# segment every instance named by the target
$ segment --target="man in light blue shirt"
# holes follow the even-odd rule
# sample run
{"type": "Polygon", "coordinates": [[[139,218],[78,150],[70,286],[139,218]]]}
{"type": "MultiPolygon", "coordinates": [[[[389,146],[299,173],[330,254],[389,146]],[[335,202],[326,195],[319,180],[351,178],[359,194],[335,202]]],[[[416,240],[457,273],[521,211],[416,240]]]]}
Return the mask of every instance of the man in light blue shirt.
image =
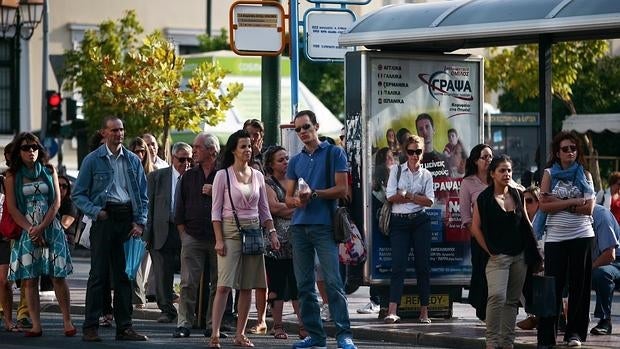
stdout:
{"type": "Polygon", "coordinates": [[[339,271],[338,245],[334,239],[332,222],[337,200],[345,197],[347,193],[347,160],[343,149],[319,141],[318,134],[319,125],[313,112],[308,110],[297,112],[294,118],[295,131],[305,148],[291,159],[287,167],[286,202],[287,206],[295,209],[290,226],[294,266],[299,296],[301,319],[310,336],[303,340],[294,344],[292,348],[312,348],[319,349],[326,348],[326,336],[320,316],[320,309],[315,287],[314,257],[318,256],[328,295],[330,312],[336,327],[336,338],[340,349],[357,349],[352,342],[346,295],[343,290],[343,284],[339,271]],[[298,182],[302,177],[307,184],[308,190],[296,192],[298,182]]]}
{"type": "Polygon", "coordinates": [[[594,229],[596,239],[592,249],[592,256],[593,260],[592,267],[592,287],[596,294],[596,303],[594,316],[600,319],[597,325],[591,329],[590,333],[594,335],[610,335],[612,331],[611,312],[613,297],[613,293],[616,286],[620,281],[620,261],[618,258],[620,234],[620,227],[613,215],[608,209],[601,205],[596,204],[593,211],[594,229]]]}
{"type": "Polygon", "coordinates": [[[82,340],[89,342],[97,342],[102,340],[98,335],[99,318],[102,314],[104,285],[107,279],[112,275],[114,288],[114,316],[116,323],[116,340],[144,341],[147,337],[134,332],[132,324],[131,283],[125,272],[125,263],[123,243],[131,237],[138,237],[142,235],[147,218],[148,201],[146,193],[146,178],[139,157],[122,145],[124,134],[123,122],[117,117],[111,116],[104,119],[101,131],[106,142],[88,155],[83,162],[72,193],[72,200],[82,212],[94,221],[90,232],[91,252],[91,268],[87,285],[85,316],[82,340]]]}

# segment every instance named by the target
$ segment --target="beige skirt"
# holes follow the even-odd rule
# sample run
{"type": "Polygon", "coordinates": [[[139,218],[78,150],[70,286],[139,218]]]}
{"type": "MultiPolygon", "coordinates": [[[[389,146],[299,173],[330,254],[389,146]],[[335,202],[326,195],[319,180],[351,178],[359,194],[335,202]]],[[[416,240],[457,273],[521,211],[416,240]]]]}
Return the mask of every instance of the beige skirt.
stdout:
{"type": "MultiPolygon", "coordinates": [[[[241,290],[267,287],[266,279],[265,264],[263,255],[242,255],[241,237],[235,222],[234,218],[223,218],[222,226],[226,255],[217,257],[218,267],[218,279],[217,286],[228,287],[241,290]]],[[[260,224],[258,218],[250,219],[245,219],[239,218],[242,227],[253,228],[258,228],[260,224]]]]}

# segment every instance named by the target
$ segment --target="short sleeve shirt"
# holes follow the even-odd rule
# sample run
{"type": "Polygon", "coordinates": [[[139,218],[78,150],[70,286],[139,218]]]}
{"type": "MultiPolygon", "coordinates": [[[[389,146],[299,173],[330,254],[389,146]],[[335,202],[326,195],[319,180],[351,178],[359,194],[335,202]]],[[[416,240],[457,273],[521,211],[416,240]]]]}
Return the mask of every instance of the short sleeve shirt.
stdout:
{"type": "MultiPolygon", "coordinates": [[[[312,153],[307,152],[305,148],[291,159],[288,165],[286,178],[297,182],[300,177],[304,179],[312,190],[323,189],[329,188],[335,185],[335,172],[348,172],[346,154],[342,148],[333,146],[326,142],[322,142],[316,150],[312,153]],[[332,153],[329,167],[327,167],[327,156],[328,152],[332,153]],[[331,178],[328,178],[328,171],[331,178]]],[[[336,206],[336,200],[316,198],[317,199],[311,199],[305,207],[295,209],[292,219],[291,225],[300,225],[304,224],[313,225],[331,225],[331,218],[336,206]]]]}

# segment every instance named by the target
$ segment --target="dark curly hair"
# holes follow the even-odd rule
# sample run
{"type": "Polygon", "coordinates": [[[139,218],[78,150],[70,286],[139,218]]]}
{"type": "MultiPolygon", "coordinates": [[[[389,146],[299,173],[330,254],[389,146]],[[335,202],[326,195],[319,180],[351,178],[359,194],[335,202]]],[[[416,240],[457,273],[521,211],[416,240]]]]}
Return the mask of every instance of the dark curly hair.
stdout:
{"type": "Polygon", "coordinates": [[[547,168],[552,167],[554,163],[560,163],[560,160],[557,154],[560,152],[560,143],[565,140],[568,140],[574,143],[577,149],[577,154],[576,161],[586,169],[587,169],[587,164],[585,161],[582,144],[579,138],[575,133],[571,132],[564,132],[564,131],[557,134],[554,137],[551,143],[551,147],[548,161],[546,165],[547,168]]]}

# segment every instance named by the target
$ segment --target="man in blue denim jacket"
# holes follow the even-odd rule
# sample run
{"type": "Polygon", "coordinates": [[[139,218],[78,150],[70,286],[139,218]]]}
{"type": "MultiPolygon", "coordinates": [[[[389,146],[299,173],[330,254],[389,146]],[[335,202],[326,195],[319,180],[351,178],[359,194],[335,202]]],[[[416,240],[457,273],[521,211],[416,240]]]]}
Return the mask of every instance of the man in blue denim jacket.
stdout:
{"type": "Polygon", "coordinates": [[[103,289],[105,280],[112,274],[114,289],[114,316],[116,323],[116,340],[145,341],[146,337],[135,332],[132,326],[131,283],[125,272],[125,263],[123,243],[131,237],[138,237],[142,235],[147,218],[148,204],[146,178],[139,158],[122,145],[124,134],[123,122],[118,117],[110,116],[104,119],[102,133],[105,143],[84,158],[71,198],[78,208],[94,221],[90,232],[91,250],[91,268],[87,285],[85,317],[83,325],[83,340],[89,342],[102,341],[98,334],[99,319],[103,309],[103,289]]]}

